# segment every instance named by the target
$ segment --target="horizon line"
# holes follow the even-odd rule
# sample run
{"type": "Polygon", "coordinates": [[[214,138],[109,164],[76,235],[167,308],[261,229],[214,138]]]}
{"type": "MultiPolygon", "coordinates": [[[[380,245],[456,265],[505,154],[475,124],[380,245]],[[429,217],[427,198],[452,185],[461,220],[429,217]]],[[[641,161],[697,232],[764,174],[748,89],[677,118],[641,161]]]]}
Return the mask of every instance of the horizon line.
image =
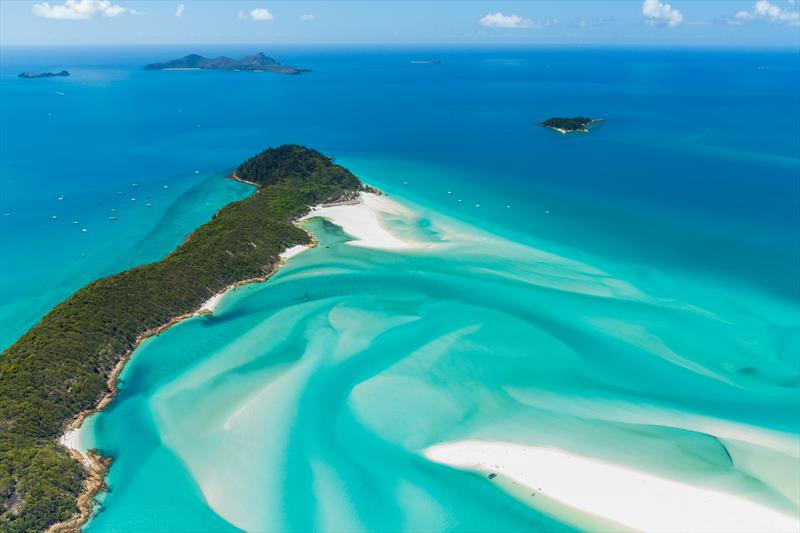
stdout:
{"type": "Polygon", "coordinates": [[[762,44],[718,43],[712,44],[678,43],[549,43],[483,42],[479,43],[461,42],[421,42],[417,43],[395,42],[327,42],[322,41],[309,43],[275,42],[208,43],[200,42],[170,43],[49,43],[0,43],[0,50],[7,47],[22,48],[85,47],[171,47],[190,46],[219,47],[240,47],[244,46],[263,47],[275,46],[282,47],[312,47],[321,46],[344,47],[395,47],[402,48],[419,47],[446,48],[450,47],[467,48],[584,48],[582,47],[625,49],[637,48],[660,49],[733,49],[750,50],[754,49],[795,50],[800,49],[800,42],[791,44],[762,44]]]}

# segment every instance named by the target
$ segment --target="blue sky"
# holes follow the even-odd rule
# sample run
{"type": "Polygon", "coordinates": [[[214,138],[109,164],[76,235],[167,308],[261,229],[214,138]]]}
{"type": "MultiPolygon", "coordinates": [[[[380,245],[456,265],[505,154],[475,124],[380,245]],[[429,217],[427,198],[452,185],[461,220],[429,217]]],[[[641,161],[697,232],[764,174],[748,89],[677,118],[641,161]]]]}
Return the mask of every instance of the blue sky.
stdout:
{"type": "Polygon", "coordinates": [[[711,46],[759,47],[763,46],[800,47],[800,0],[657,0],[415,1],[349,1],[191,0],[173,1],[151,0],[0,0],[0,45],[93,44],[275,44],[366,43],[415,44],[493,44],[711,46]]]}

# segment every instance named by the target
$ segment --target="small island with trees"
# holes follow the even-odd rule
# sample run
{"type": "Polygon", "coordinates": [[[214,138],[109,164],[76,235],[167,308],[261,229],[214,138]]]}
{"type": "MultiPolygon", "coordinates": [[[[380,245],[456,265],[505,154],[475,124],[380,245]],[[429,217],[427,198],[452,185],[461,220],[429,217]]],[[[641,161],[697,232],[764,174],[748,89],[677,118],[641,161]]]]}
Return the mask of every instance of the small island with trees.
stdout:
{"type": "Polygon", "coordinates": [[[562,134],[573,133],[586,133],[590,130],[588,127],[602,121],[602,119],[594,119],[578,116],[580,117],[566,118],[550,118],[540,123],[541,126],[557,131],[562,134]]]}
{"type": "Polygon", "coordinates": [[[42,78],[63,77],[67,77],[71,75],[67,70],[63,70],[57,73],[49,72],[38,73],[32,72],[23,72],[18,75],[19,78],[30,79],[42,78]]]}
{"type": "Polygon", "coordinates": [[[259,72],[266,72],[296,75],[307,72],[311,69],[299,68],[283,64],[261,52],[254,55],[242,57],[238,60],[223,56],[215,58],[209,58],[196,54],[192,54],[176,59],[164,62],[148,64],[142,67],[146,70],[213,70],[259,72]]]}
{"type": "Polygon", "coordinates": [[[193,317],[207,299],[232,287],[269,278],[281,263],[280,253],[293,246],[312,244],[313,237],[294,223],[315,205],[355,198],[361,191],[370,190],[357,177],[321,153],[299,145],[286,145],[266,150],[241,164],[231,177],[256,187],[253,195],[225,206],[165,258],[92,282],[55,307],[0,355],[0,530],[4,533],[42,532],[58,524],[50,531],[78,531],[91,515],[94,495],[101,489],[109,460],[90,450],[90,465],[83,464],[57,441],[70,424],[105,406],[113,397],[119,372],[140,342],[183,319],[193,317]]]}

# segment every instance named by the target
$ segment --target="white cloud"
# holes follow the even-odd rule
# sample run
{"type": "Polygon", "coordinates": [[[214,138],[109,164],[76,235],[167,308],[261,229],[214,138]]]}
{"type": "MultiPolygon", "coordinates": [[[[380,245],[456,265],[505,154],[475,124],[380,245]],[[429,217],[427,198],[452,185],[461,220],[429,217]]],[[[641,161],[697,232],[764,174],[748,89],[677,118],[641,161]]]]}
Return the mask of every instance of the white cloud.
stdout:
{"type": "Polygon", "coordinates": [[[256,8],[248,12],[239,11],[238,16],[239,19],[248,19],[261,21],[266,20],[273,20],[274,18],[273,14],[269,10],[265,8],[256,8]]]}
{"type": "Polygon", "coordinates": [[[186,6],[184,5],[186,4],[181,3],[176,7],[175,16],[177,17],[181,17],[185,11],[186,6]]]}
{"type": "MultiPolygon", "coordinates": [[[[750,11],[743,10],[736,13],[734,20],[730,21],[731,24],[738,25],[753,21],[767,22],[773,24],[783,24],[791,26],[800,26],[800,12],[787,10],[766,0],[757,0],[750,11]]],[[[789,2],[791,6],[794,2],[789,2]]]]}
{"type": "Polygon", "coordinates": [[[505,15],[500,11],[495,13],[490,13],[479,19],[479,23],[483,26],[491,28],[539,28],[549,26],[558,22],[558,19],[550,19],[543,21],[537,21],[515,15],[505,15]]]}
{"type": "Polygon", "coordinates": [[[309,21],[314,19],[314,15],[312,14],[303,14],[299,17],[304,21],[309,21]]]}
{"type": "Polygon", "coordinates": [[[648,24],[653,25],[665,25],[671,27],[675,27],[679,25],[683,22],[683,16],[681,12],[673,7],[669,4],[664,3],[659,0],[644,0],[642,7],[642,13],[645,17],[648,24]]]}
{"type": "Polygon", "coordinates": [[[272,14],[268,9],[262,8],[256,8],[258,9],[253,9],[250,13],[251,18],[254,20],[273,20],[274,16],[272,14]]]}
{"type": "Polygon", "coordinates": [[[140,14],[133,10],[114,4],[109,0],[67,0],[62,4],[57,4],[51,5],[47,2],[33,5],[32,12],[36,16],[52,19],[79,20],[88,19],[97,15],[102,15],[108,17],[115,17],[127,12],[134,14],[140,14]]]}

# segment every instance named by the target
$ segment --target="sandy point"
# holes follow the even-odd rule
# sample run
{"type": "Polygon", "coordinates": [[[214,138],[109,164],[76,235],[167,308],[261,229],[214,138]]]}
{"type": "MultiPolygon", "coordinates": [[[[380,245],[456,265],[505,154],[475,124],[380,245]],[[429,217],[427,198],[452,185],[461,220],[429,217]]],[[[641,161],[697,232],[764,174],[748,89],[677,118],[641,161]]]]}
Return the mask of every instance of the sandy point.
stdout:
{"type": "Polygon", "coordinates": [[[797,516],[792,516],[737,494],[661,477],[652,473],[571,453],[554,448],[493,441],[466,440],[432,446],[422,452],[429,460],[461,469],[472,469],[488,474],[495,473],[498,480],[505,479],[527,488],[532,497],[527,501],[533,506],[547,508],[548,500],[573,511],[562,513],[567,521],[591,520],[593,515],[635,530],[666,533],[691,532],[800,532],[800,521],[797,516]]]}

